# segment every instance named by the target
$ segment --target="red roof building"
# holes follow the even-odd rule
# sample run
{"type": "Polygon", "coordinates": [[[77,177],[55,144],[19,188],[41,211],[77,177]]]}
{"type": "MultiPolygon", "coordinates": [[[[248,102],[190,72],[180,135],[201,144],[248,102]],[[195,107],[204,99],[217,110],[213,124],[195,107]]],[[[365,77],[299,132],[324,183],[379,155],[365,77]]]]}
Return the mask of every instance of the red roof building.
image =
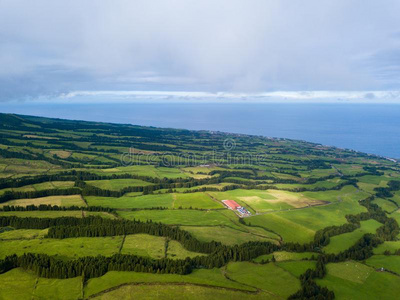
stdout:
{"type": "Polygon", "coordinates": [[[222,200],[223,203],[230,209],[235,210],[241,207],[241,205],[239,205],[236,201],[232,200],[222,200]]]}

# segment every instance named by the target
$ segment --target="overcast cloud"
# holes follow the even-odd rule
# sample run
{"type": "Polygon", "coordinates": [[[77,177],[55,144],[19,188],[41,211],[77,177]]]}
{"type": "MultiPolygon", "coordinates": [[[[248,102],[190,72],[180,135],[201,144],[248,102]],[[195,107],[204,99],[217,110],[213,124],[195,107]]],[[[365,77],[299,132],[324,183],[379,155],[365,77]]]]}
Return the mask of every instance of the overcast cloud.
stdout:
{"type": "Polygon", "coordinates": [[[97,91],[174,91],[239,94],[243,96],[278,91],[358,91],[368,99],[376,98],[380,93],[366,93],[370,91],[400,91],[400,0],[307,0],[301,1],[279,0],[209,0],[195,1],[187,0],[103,1],[0,0],[0,101],[41,97],[70,98],[80,91],[80,96],[97,91]]]}

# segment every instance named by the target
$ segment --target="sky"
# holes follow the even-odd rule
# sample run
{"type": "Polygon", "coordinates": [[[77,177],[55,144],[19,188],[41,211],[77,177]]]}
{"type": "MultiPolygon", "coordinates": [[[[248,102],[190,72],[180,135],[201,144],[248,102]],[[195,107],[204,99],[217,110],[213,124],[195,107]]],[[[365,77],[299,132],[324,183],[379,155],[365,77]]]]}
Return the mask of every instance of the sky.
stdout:
{"type": "Polygon", "coordinates": [[[306,0],[302,1],[284,0],[167,0],[94,1],[0,0],[0,101],[124,101],[137,100],[184,101],[193,100],[200,101],[270,101],[331,101],[400,102],[400,0],[306,0]]]}

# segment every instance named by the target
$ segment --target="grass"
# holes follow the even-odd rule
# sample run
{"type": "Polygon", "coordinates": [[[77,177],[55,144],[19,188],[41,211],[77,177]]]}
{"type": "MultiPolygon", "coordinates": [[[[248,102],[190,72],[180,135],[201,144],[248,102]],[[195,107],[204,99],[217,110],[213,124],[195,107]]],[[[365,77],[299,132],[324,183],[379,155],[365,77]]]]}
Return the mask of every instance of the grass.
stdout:
{"type": "Polygon", "coordinates": [[[94,237],[88,238],[84,237],[60,239],[38,239],[16,240],[9,240],[0,242],[1,243],[0,252],[0,258],[3,258],[8,255],[14,254],[21,255],[28,252],[35,253],[42,253],[50,255],[55,255],[63,259],[70,259],[79,257],[100,255],[109,256],[118,253],[122,240],[122,236],[116,236],[114,237],[94,237]]]}
{"type": "MultiPolygon", "coordinates": [[[[121,252],[123,254],[130,254],[149,257],[157,259],[165,258],[165,246],[166,238],[144,234],[136,234],[134,235],[127,235],[124,242],[121,252]]],[[[184,259],[187,257],[193,257],[198,256],[204,254],[189,251],[183,248],[183,246],[178,241],[171,240],[168,244],[168,248],[167,257],[177,259],[184,259]]]]}
{"type": "Polygon", "coordinates": [[[111,180],[102,180],[90,181],[86,181],[87,184],[103,189],[118,191],[123,189],[124,188],[132,186],[148,186],[153,184],[142,180],[134,179],[113,179],[111,180]]]}
{"type": "Polygon", "coordinates": [[[235,224],[231,222],[231,220],[222,214],[217,211],[215,211],[183,210],[176,209],[174,210],[153,210],[131,211],[118,211],[118,213],[121,217],[132,220],[134,219],[143,221],[150,220],[154,222],[160,222],[168,224],[179,225],[192,225],[197,226],[201,225],[214,226],[227,226],[235,228],[235,224]]]}
{"type": "Polygon", "coordinates": [[[62,300],[76,299],[80,299],[82,292],[82,279],[80,276],[75,278],[65,279],[57,279],[39,278],[37,284],[34,294],[33,299],[52,299],[56,298],[62,300]]]}
{"type": "Polygon", "coordinates": [[[331,225],[341,225],[348,222],[347,221],[344,216],[351,213],[357,213],[365,211],[365,209],[357,204],[347,203],[338,203],[326,206],[306,208],[297,210],[288,211],[273,213],[251,217],[245,219],[246,223],[263,227],[279,233],[286,242],[295,242],[304,243],[312,241],[313,238],[316,231],[331,225]]]}
{"type": "Polygon", "coordinates": [[[311,259],[314,255],[315,259],[318,255],[317,253],[307,252],[299,253],[283,251],[278,251],[271,254],[266,255],[262,255],[253,260],[253,261],[257,263],[261,263],[263,260],[267,262],[267,259],[271,260],[273,255],[277,262],[286,261],[299,261],[305,259],[311,259]]]}
{"type": "Polygon", "coordinates": [[[259,233],[261,235],[250,234],[252,233],[240,231],[229,227],[224,227],[214,226],[211,228],[207,226],[203,227],[187,226],[181,226],[182,229],[190,232],[193,236],[201,241],[209,242],[214,241],[220,242],[226,245],[230,245],[241,244],[250,241],[270,241],[277,238],[277,236],[269,232],[263,231],[259,233]]]}
{"type": "Polygon", "coordinates": [[[182,207],[183,208],[192,208],[211,209],[215,209],[222,208],[224,207],[222,203],[219,203],[211,199],[206,193],[202,192],[197,192],[193,193],[184,193],[182,194],[178,193],[174,193],[173,196],[174,200],[173,203],[173,207],[176,208],[182,207]]]}
{"type": "Polygon", "coordinates": [[[372,202],[376,204],[380,207],[385,211],[389,213],[396,211],[399,208],[395,204],[387,200],[380,198],[375,198],[372,202]]]}
{"type": "Polygon", "coordinates": [[[187,275],[167,274],[157,274],[134,272],[125,272],[111,271],[100,277],[89,279],[85,287],[85,298],[100,292],[123,284],[132,283],[190,283],[207,285],[217,287],[222,287],[236,289],[246,291],[255,291],[255,289],[227,279],[223,276],[223,271],[219,269],[198,269],[187,275]]]}
{"type": "Polygon", "coordinates": [[[59,188],[64,189],[69,188],[74,186],[74,182],[72,181],[53,181],[49,182],[46,182],[35,184],[23,186],[22,187],[12,188],[1,189],[0,191],[0,195],[7,191],[19,192],[38,191],[44,190],[57,189],[59,188]]]}
{"type": "Polygon", "coordinates": [[[65,207],[74,206],[86,206],[86,205],[81,196],[82,195],[64,195],[60,196],[51,196],[38,198],[28,199],[21,199],[8,201],[0,204],[0,208],[6,205],[22,206],[33,205],[38,205],[42,204],[62,206],[67,206],[65,207]]]}
{"type": "Polygon", "coordinates": [[[124,196],[119,198],[109,197],[87,196],[85,198],[89,206],[100,206],[114,208],[124,209],[141,208],[164,207],[168,208],[172,208],[173,202],[173,198],[171,194],[156,194],[150,195],[131,197],[124,196]]]}
{"type": "Polygon", "coordinates": [[[386,272],[377,272],[372,268],[356,262],[348,261],[349,262],[337,263],[332,263],[327,265],[327,275],[322,279],[317,279],[316,281],[319,285],[324,286],[333,291],[334,291],[336,299],[352,299],[356,300],[375,299],[397,299],[400,292],[400,279],[399,277],[386,272]]]}
{"type": "Polygon", "coordinates": [[[249,300],[272,299],[280,299],[278,298],[262,292],[258,294],[252,294],[236,291],[199,286],[189,284],[183,285],[180,284],[176,285],[165,285],[155,284],[153,285],[134,285],[124,286],[93,299],[101,299],[105,300],[110,299],[132,299],[130,295],[135,295],[135,299],[148,299],[183,300],[196,299],[202,300],[217,299],[225,300],[238,299],[249,300]]]}
{"type": "Polygon", "coordinates": [[[23,300],[28,300],[32,299],[32,295],[34,290],[36,281],[36,277],[31,273],[25,272],[23,269],[17,268],[9,271],[0,275],[0,299],[7,300],[16,300],[14,299],[23,300]]]}
{"type": "Polygon", "coordinates": [[[385,242],[381,244],[377,247],[373,249],[374,254],[382,254],[387,251],[388,251],[393,254],[396,250],[400,249],[400,241],[385,241],[385,242]]]}
{"type": "Polygon", "coordinates": [[[341,234],[330,238],[330,242],[323,250],[327,253],[332,253],[336,254],[349,248],[355,244],[362,236],[368,233],[374,234],[378,228],[382,226],[382,224],[372,219],[360,222],[360,227],[352,232],[341,234]]]}
{"type": "Polygon", "coordinates": [[[298,278],[303,274],[309,269],[315,269],[316,265],[316,261],[282,261],[284,262],[280,262],[276,263],[276,265],[292,274],[294,276],[298,278]]]}
{"type": "Polygon", "coordinates": [[[165,238],[161,237],[153,236],[145,234],[136,234],[134,235],[127,235],[121,251],[122,254],[130,254],[149,257],[159,259],[164,257],[165,242],[165,238]]]}
{"type": "Polygon", "coordinates": [[[7,240],[24,239],[28,239],[43,238],[47,233],[48,229],[42,229],[44,230],[36,229],[20,229],[16,230],[8,230],[1,233],[0,234],[0,240],[7,240]]]}
{"type": "Polygon", "coordinates": [[[100,216],[104,218],[115,218],[112,214],[105,212],[100,212],[78,211],[11,211],[3,212],[5,211],[0,211],[0,216],[15,216],[23,218],[24,217],[50,218],[69,217],[74,217],[81,218],[83,213],[84,216],[100,216]]]}
{"type": "Polygon", "coordinates": [[[286,298],[297,291],[300,287],[300,281],[293,275],[272,263],[261,265],[245,262],[237,262],[235,263],[229,263],[227,267],[227,274],[229,278],[243,284],[261,289],[262,290],[278,297],[282,297],[286,298]]]}
{"type": "Polygon", "coordinates": [[[384,268],[385,270],[389,270],[396,273],[400,275],[400,256],[394,255],[373,255],[373,256],[369,258],[366,260],[366,264],[376,269],[384,268]]]}
{"type": "Polygon", "coordinates": [[[185,173],[178,169],[174,168],[156,167],[152,165],[136,165],[134,166],[120,167],[114,168],[102,169],[98,171],[98,174],[106,174],[110,175],[115,174],[134,174],[140,176],[147,176],[161,178],[172,178],[170,179],[179,178],[185,178],[190,177],[185,173]]]}
{"type": "Polygon", "coordinates": [[[193,252],[186,250],[179,242],[172,240],[168,242],[168,245],[167,258],[178,259],[184,259],[188,257],[192,258],[198,256],[204,256],[205,254],[193,252]]]}
{"type": "Polygon", "coordinates": [[[360,205],[357,200],[359,196],[358,195],[352,200],[350,196],[344,197],[342,202],[338,202],[323,206],[313,207],[287,211],[269,213],[262,215],[254,216],[249,218],[245,218],[245,223],[264,227],[280,234],[286,242],[295,242],[304,243],[312,241],[313,238],[316,231],[325,227],[335,225],[341,225],[347,223],[345,216],[348,214],[357,214],[366,211],[366,208],[360,205]]]}
{"type": "Polygon", "coordinates": [[[301,207],[323,203],[321,201],[308,198],[301,193],[297,193],[275,190],[244,190],[238,189],[224,192],[210,192],[210,195],[219,200],[224,200],[228,199],[237,201],[241,205],[251,209],[255,212],[263,212],[275,210],[289,209],[297,207],[301,207]]]}
{"type": "Polygon", "coordinates": [[[71,300],[75,300],[79,299],[82,293],[82,281],[81,277],[77,277],[69,279],[56,279],[38,278],[33,272],[24,270],[20,268],[16,268],[0,275],[0,299],[8,300],[12,300],[16,299],[20,300],[43,299],[41,300],[50,299],[71,300]]]}

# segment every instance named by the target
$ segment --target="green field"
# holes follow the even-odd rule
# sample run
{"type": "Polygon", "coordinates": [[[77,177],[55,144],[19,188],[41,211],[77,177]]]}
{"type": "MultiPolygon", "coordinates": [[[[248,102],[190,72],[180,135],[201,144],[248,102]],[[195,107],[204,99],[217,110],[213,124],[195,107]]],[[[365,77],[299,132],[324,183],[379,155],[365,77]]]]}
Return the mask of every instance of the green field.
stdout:
{"type": "Polygon", "coordinates": [[[369,220],[360,222],[361,227],[351,232],[342,234],[335,236],[330,239],[330,243],[325,247],[323,248],[324,252],[329,253],[338,253],[347,249],[354,245],[364,234],[371,233],[375,233],[376,231],[382,224],[374,220],[369,220]]]}
{"type": "Polygon", "coordinates": [[[293,275],[298,278],[305,272],[309,269],[315,269],[316,265],[316,261],[284,261],[276,263],[276,265],[292,274],[293,275]]]}
{"type": "Polygon", "coordinates": [[[85,199],[89,206],[101,206],[106,207],[123,209],[142,208],[163,207],[168,208],[172,208],[173,202],[173,198],[171,194],[156,194],[154,195],[150,195],[130,197],[123,196],[118,198],[110,197],[86,196],[85,199]]]}
{"type": "Polygon", "coordinates": [[[17,230],[10,228],[8,229],[11,229],[0,233],[0,240],[9,240],[24,239],[28,239],[43,238],[47,233],[48,229],[42,229],[44,230],[36,229],[21,229],[17,230]]]}
{"type": "Polygon", "coordinates": [[[151,183],[143,181],[144,180],[130,179],[113,179],[111,180],[107,180],[87,181],[86,183],[92,186],[94,186],[102,189],[113,190],[117,190],[115,191],[121,190],[124,188],[132,186],[146,186],[151,185],[151,183]]]}
{"type": "Polygon", "coordinates": [[[182,194],[178,193],[174,193],[173,196],[174,201],[173,202],[173,208],[190,208],[211,209],[220,209],[224,207],[222,203],[219,203],[211,199],[212,198],[205,193],[200,192],[198,193],[186,193],[182,194]]]}
{"type": "Polygon", "coordinates": [[[227,267],[227,273],[228,277],[238,282],[260,289],[272,296],[286,298],[292,294],[300,288],[299,280],[294,276],[285,270],[272,263],[261,265],[254,264],[247,262],[242,262],[238,263],[230,263],[227,267]]]}
{"type": "Polygon", "coordinates": [[[298,253],[283,251],[279,251],[266,255],[262,255],[254,259],[253,261],[257,263],[265,262],[272,259],[273,256],[277,262],[286,261],[297,261],[307,259],[312,259],[312,257],[317,258],[319,254],[315,253],[309,252],[298,253]]]}
{"type": "Polygon", "coordinates": [[[278,233],[282,236],[285,241],[292,242],[298,242],[302,243],[311,241],[316,231],[325,227],[332,225],[341,225],[347,223],[345,216],[348,214],[355,214],[367,211],[366,209],[357,203],[358,194],[356,198],[357,199],[345,200],[324,206],[312,207],[301,209],[270,213],[265,214],[252,217],[245,220],[248,224],[260,226],[278,233]]]}
{"type": "Polygon", "coordinates": [[[70,217],[74,217],[79,218],[89,216],[100,216],[104,218],[115,218],[112,214],[105,212],[99,212],[81,211],[77,210],[79,211],[11,211],[3,212],[5,211],[0,211],[0,216],[15,216],[23,218],[28,217],[49,218],[70,217]]]}
{"type": "Polygon", "coordinates": [[[400,281],[399,277],[385,272],[377,272],[372,268],[356,262],[347,262],[327,265],[328,275],[323,279],[317,281],[320,285],[325,286],[334,291],[336,299],[396,299],[400,291],[400,281]]]}
{"type": "Polygon", "coordinates": [[[79,277],[68,279],[55,279],[39,278],[33,274],[18,268],[5,273],[0,274],[0,298],[6,300],[11,300],[18,299],[22,300],[39,299],[54,299],[54,296],[61,300],[72,300],[79,299],[82,294],[82,282],[81,277],[79,277]]]}
{"type": "MultiPolygon", "coordinates": [[[[181,228],[193,234],[199,240],[208,242],[213,241],[217,241],[227,245],[241,244],[248,241],[272,241],[278,239],[278,236],[270,232],[263,230],[258,230],[254,233],[250,232],[245,232],[240,229],[234,229],[230,227],[224,227],[214,226],[211,231],[208,225],[203,227],[199,226],[181,226],[181,228]]],[[[249,230],[255,230],[253,228],[249,228],[249,230]]]]}
{"type": "Polygon", "coordinates": [[[150,220],[154,222],[161,222],[166,224],[181,225],[193,225],[197,226],[201,225],[216,226],[224,226],[236,228],[237,226],[227,217],[221,213],[217,211],[203,211],[184,209],[175,209],[173,210],[147,210],[128,212],[130,211],[118,211],[118,214],[123,218],[133,220],[133,219],[145,221],[150,220]]]}
{"type": "Polygon", "coordinates": [[[20,255],[30,252],[31,253],[44,253],[50,255],[55,255],[60,258],[65,259],[70,259],[78,257],[102,255],[109,256],[118,253],[122,242],[122,236],[117,236],[113,237],[78,238],[56,239],[46,239],[42,238],[30,239],[12,240],[0,241],[0,258],[3,258],[14,253],[20,255]]]}
{"type": "MultiPolygon", "coordinates": [[[[143,234],[137,234],[135,235],[130,235],[126,236],[121,252],[123,254],[132,254],[142,256],[150,257],[160,259],[165,257],[165,246],[166,239],[163,237],[159,237],[143,234]]],[[[167,251],[167,255],[166,257],[176,259],[184,259],[187,257],[193,257],[204,254],[191,252],[184,249],[180,243],[175,241],[169,241],[167,251]]]]}
{"type": "Polygon", "coordinates": [[[373,250],[374,254],[382,254],[386,251],[388,251],[393,254],[398,250],[400,249],[400,241],[396,241],[386,241],[378,246],[378,247],[373,250]]]}
{"type": "Polygon", "coordinates": [[[217,269],[212,269],[210,270],[197,270],[188,275],[162,274],[155,274],[132,272],[114,272],[116,271],[109,272],[100,277],[89,280],[85,288],[85,296],[87,297],[108,289],[130,283],[150,283],[154,282],[161,283],[188,283],[211,286],[212,287],[223,287],[243,291],[255,291],[255,289],[251,287],[229,280],[224,275],[223,270],[217,269]]]}
{"type": "Polygon", "coordinates": [[[366,260],[366,264],[377,269],[383,268],[386,270],[397,273],[399,276],[400,272],[400,256],[394,255],[374,255],[366,260]]]}
{"type": "Polygon", "coordinates": [[[28,205],[39,205],[44,204],[48,205],[67,206],[65,207],[74,206],[81,206],[79,207],[86,206],[86,205],[81,196],[82,195],[70,195],[66,196],[53,196],[43,197],[28,199],[21,199],[8,201],[0,204],[0,208],[6,205],[22,206],[24,207],[28,205]]]}

